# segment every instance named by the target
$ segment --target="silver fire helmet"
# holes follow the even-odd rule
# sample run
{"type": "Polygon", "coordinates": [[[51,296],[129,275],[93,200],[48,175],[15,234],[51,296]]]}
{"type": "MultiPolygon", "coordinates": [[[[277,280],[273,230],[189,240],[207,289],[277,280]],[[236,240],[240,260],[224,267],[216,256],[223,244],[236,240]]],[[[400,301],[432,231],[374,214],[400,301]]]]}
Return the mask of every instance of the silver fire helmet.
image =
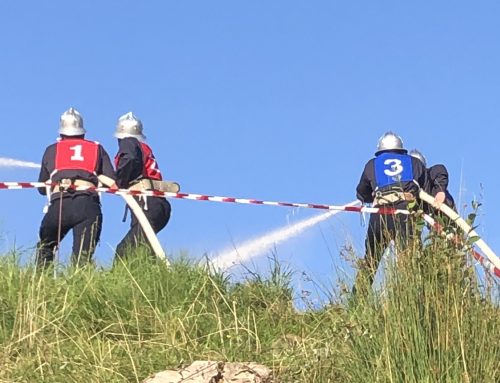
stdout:
{"type": "Polygon", "coordinates": [[[126,137],[132,137],[136,138],[141,141],[147,138],[143,134],[143,127],[142,123],[132,112],[128,112],[120,117],[117,124],[116,129],[114,136],[117,138],[122,139],[126,137]]]}
{"type": "Polygon", "coordinates": [[[377,148],[375,155],[377,155],[381,152],[389,150],[397,150],[406,153],[406,149],[403,148],[403,142],[400,136],[390,131],[389,131],[379,138],[377,148]]]}
{"type": "Polygon", "coordinates": [[[426,159],[422,153],[416,149],[412,149],[409,153],[409,155],[418,159],[423,163],[426,168],[427,166],[426,159]]]}
{"type": "Polygon", "coordinates": [[[61,115],[60,120],[59,134],[69,136],[74,136],[85,135],[86,131],[83,126],[83,120],[79,112],[75,109],[71,107],[71,108],[66,111],[61,115]]]}

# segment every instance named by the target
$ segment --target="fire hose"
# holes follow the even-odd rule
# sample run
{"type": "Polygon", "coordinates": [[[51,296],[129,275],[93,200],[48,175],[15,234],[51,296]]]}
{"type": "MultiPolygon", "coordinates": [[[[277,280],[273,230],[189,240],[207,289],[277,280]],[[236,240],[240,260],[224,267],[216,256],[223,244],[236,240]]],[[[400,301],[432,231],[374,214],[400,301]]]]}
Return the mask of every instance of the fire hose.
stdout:
{"type": "MultiPolygon", "coordinates": [[[[120,194],[125,201],[136,217],[144,232],[156,256],[162,260],[168,265],[170,264],[162,247],[150,223],[139,204],[131,195],[125,194],[120,194]]],[[[112,179],[101,174],[98,178],[101,183],[109,187],[116,182],[112,179]]]]}
{"type": "MultiPolygon", "coordinates": [[[[500,277],[500,260],[498,257],[478,234],[469,224],[452,209],[443,203],[442,205],[437,208],[447,216],[466,234],[467,238],[474,238],[476,239],[474,243],[486,256],[489,262],[486,264],[488,269],[494,273],[495,275],[500,277]],[[487,265],[491,262],[491,266],[487,265]]],[[[434,198],[425,192],[421,190],[419,194],[420,198],[432,206],[434,205],[434,198]]],[[[473,256],[483,264],[485,260],[477,252],[473,251],[473,256]]],[[[430,224],[431,221],[427,220],[430,224]]]]}
{"type": "MultiPolygon", "coordinates": [[[[490,261],[473,248],[470,249],[473,258],[492,274],[500,278],[500,269],[496,268],[490,261]]],[[[431,227],[439,233],[442,229],[435,219],[429,215],[425,213],[424,219],[431,227]]]]}

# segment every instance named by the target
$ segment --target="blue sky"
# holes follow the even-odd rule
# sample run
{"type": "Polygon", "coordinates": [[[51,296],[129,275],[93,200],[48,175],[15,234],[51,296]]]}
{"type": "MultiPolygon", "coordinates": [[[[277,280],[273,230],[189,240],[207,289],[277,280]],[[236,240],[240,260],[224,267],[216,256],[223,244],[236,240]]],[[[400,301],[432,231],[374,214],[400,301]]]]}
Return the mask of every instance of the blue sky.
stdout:
{"type": "MultiPolygon", "coordinates": [[[[366,161],[372,156],[379,136],[389,129],[401,134],[407,147],[421,149],[430,164],[444,163],[450,172],[452,193],[464,203],[480,196],[483,203],[479,231],[494,250],[500,249],[497,213],[500,209],[497,157],[500,117],[500,3],[493,1],[472,2],[320,1],[147,1],[37,1],[9,0],[1,2],[0,47],[0,121],[2,133],[0,156],[39,162],[46,146],[56,139],[59,115],[72,105],[83,114],[89,139],[99,140],[113,157],[118,146],[112,134],[118,116],[131,110],[140,117],[165,177],[179,181],[186,192],[291,201],[342,204],[354,200],[356,184],[366,161]]],[[[318,212],[281,208],[173,200],[173,219],[159,237],[169,253],[177,254],[183,249],[195,258],[318,212]]],[[[339,249],[349,237],[362,252],[365,228],[357,214],[342,214],[277,249],[278,258],[325,281],[339,264],[339,249]]],[[[16,244],[25,248],[35,245],[44,199],[33,190],[1,192],[0,232],[4,249],[16,244]]],[[[113,248],[129,227],[120,223],[124,203],[114,195],[103,197],[105,224],[97,259],[109,264],[113,248]]],[[[0,169],[2,181],[35,180],[38,171],[0,169]]]]}

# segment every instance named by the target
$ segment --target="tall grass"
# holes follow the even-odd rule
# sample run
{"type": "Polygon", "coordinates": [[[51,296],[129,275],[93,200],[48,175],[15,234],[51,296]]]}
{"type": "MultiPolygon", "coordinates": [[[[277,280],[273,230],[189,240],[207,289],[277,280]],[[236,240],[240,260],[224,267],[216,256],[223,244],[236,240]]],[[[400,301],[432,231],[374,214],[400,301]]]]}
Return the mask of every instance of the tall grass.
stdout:
{"type": "Polygon", "coordinates": [[[350,338],[350,350],[353,363],[357,367],[351,370],[350,377],[353,381],[414,382],[500,382],[500,317],[498,284],[482,284],[478,275],[465,261],[463,253],[440,238],[434,236],[424,251],[414,243],[412,247],[400,251],[396,261],[389,266],[384,295],[364,297],[357,302],[350,314],[356,330],[350,338]]]}
{"type": "Polygon", "coordinates": [[[169,268],[140,254],[110,270],[80,269],[63,269],[55,279],[51,272],[39,273],[29,267],[20,267],[14,255],[0,257],[0,382],[140,382],[153,372],[186,364],[199,359],[261,362],[271,367],[281,382],[500,382],[500,317],[498,286],[481,284],[471,268],[463,263],[463,254],[436,236],[424,250],[415,244],[406,249],[400,249],[396,261],[387,268],[384,293],[375,293],[349,300],[348,304],[333,301],[320,310],[297,312],[293,304],[292,274],[275,263],[267,275],[252,274],[246,281],[231,282],[228,275],[210,272],[180,256],[169,268]]]}

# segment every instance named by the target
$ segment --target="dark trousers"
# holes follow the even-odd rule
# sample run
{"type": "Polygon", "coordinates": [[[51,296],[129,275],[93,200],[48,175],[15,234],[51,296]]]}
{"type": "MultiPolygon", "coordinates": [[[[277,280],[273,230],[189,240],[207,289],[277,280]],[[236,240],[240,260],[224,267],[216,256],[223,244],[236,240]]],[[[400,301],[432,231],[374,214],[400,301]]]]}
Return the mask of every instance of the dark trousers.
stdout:
{"type": "MultiPolygon", "coordinates": [[[[365,289],[371,287],[381,259],[384,252],[389,245],[391,240],[398,240],[400,245],[406,243],[407,239],[413,233],[412,224],[408,215],[401,214],[393,215],[371,214],[365,242],[365,246],[366,250],[365,257],[360,266],[354,285],[353,292],[365,289]]],[[[403,209],[406,207],[397,207],[403,209]]]]}
{"type": "Polygon", "coordinates": [[[39,232],[40,240],[37,245],[37,267],[45,267],[51,264],[54,258],[54,251],[57,245],[59,234],[61,242],[71,229],[73,230],[73,244],[71,260],[73,265],[80,266],[90,263],[97,244],[100,238],[102,223],[102,216],[99,196],[95,193],[85,194],[64,195],[62,200],[55,195],[56,198],[52,200],[48,210],[42,220],[39,232]],[[59,215],[61,215],[61,222],[59,222],[59,215]]]}
{"type": "MultiPolygon", "coordinates": [[[[147,197],[146,201],[142,198],[134,197],[138,202],[151,225],[155,233],[157,233],[163,229],[167,224],[170,218],[171,210],[171,205],[164,197],[147,197]]],[[[116,247],[116,257],[124,258],[133,249],[141,245],[146,245],[153,256],[153,251],[137,218],[132,213],[132,218],[130,228],[125,236],[116,247]]]]}

